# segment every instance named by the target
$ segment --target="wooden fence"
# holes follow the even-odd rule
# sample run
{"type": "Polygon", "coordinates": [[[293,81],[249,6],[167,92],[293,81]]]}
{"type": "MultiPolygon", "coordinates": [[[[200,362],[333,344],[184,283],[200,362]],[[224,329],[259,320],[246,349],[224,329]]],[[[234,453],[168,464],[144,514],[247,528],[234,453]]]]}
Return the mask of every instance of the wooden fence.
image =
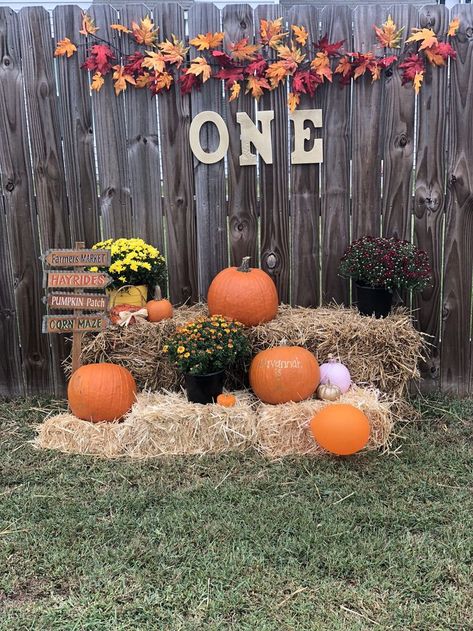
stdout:
{"type": "MultiPolygon", "coordinates": [[[[90,246],[101,237],[139,235],[167,252],[170,294],[175,304],[204,297],[210,280],[220,269],[248,254],[275,279],[282,302],[315,306],[332,300],[350,304],[350,286],[336,274],[339,259],[350,239],[365,234],[395,236],[412,239],[429,253],[434,269],[434,285],[413,302],[419,327],[433,337],[431,359],[425,369],[424,387],[462,395],[473,391],[471,327],[472,315],[473,208],[473,6],[460,4],[449,11],[443,6],[326,6],[264,6],[229,5],[219,11],[213,4],[195,3],[187,13],[177,4],[127,5],[119,14],[109,5],[92,5],[90,12],[104,37],[120,37],[107,26],[114,22],[128,23],[151,13],[163,38],[224,29],[227,42],[252,36],[261,17],[275,19],[285,10],[288,23],[305,25],[314,41],[327,32],[330,40],[346,40],[345,49],[365,51],[373,46],[373,24],[380,24],[390,15],[409,32],[412,26],[427,26],[444,33],[452,16],[460,16],[461,28],[453,43],[458,57],[449,69],[429,70],[418,98],[410,86],[402,87],[398,70],[372,86],[366,77],[347,89],[325,84],[301,106],[322,108],[323,165],[290,165],[286,98],[281,89],[263,97],[257,109],[275,109],[272,133],[274,164],[240,168],[237,111],[246,111],[254,121],[256,103],[248,95],[228,104],[217,81],[192,95],[182,96],[177,89],[153,99],[145,90],[130,90],[116,98],[109,83],[99,94],[90,94],[88,74],[79,69],[85,54],[83,48],[71,60],[53,58],[55,41],[67,37],[76,42],[82,14],[76,6],[59,6],[51,14],[39,7],[24,8],[18,13],[0,6],[0,231],[0,337],[4,344],[0,359],[0,394],[63,393],[64,383],[61,361],[68,349],[62,337],[41,334],[41,321],[44,311],[40,253],[51,247],[68,247],[78,239],[90,246]],[[206,166],[193,158],[188,139],[191,117],[207,108],[219,112],[226,121],[231,143],[226,161],[206,166]]],[[[214,148],[211,125],[202,135],[204,147],[214,148]]]]}

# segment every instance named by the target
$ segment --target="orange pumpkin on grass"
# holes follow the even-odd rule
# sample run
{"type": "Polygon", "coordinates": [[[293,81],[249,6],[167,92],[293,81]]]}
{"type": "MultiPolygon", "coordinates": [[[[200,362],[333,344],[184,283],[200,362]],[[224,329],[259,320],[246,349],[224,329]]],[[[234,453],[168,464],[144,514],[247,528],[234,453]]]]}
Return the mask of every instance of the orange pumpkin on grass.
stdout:
{"type": "Polygon", "coordinates": [[[320,381],[320,371],[318,363],[314,355],[306,349],[298,346],[280,346],[268,349],[257,354],[251,364],[249,372],[250,385],[257,397],[265,403],[274,404],[279,404],[292,401],[297,402],[311,397],[315,391],[320,381]]]}
{"type": "Polygon", "coordinates": [[[146,307],[148,314],[148,320],[151,322],[159,322],[165,319],[173,318],[173,307],[170,301],[162,298],[162,294],[160,288],[156,287],[154,299],[147,302],[146,307]]]}
{"type": "Polygon", "coordinates": [[[207,300],[210,315],[221,315],[238,321],[246,326],[252,326],[269,321],[275,318],[278,308],[278,296],[275,284],[269,275],[260,269],[249,267],[249,257],[244,257],[240,267],[232,267],[222,270],[213,280],[209,288],[207,300]]]}
{"type": "Polygon", "coordinates": [[[112,363],[96,363],[82,366],[73,373],[68,385],[68,402],[73,415],[81,419],[93,422],[112,421],[121,419],[130,409],[135,401],[137,388],[134,378],[126,368],[112,363]]]}

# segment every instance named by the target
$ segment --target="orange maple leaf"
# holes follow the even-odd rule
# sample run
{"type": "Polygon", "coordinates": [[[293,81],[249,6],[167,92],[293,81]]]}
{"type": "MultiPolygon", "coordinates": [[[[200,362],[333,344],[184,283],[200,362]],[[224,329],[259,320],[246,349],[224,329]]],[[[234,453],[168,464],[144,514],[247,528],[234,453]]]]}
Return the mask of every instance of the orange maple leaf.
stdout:
{"type": "Polygon", "coordinates": [[[294,43],[291,43],[291,49],[287,46],[283,45],[277,48],[278,57],[283,60],[293,63],[297,65],[303,61],[306,56],[301,50],[294,45],[294,43]]]}
{"type": "Polygon", "coordinates": [[[189,43],[200,51],[206,50],[210,50],[216,48],[221,45],[224,37],[224,32],[217,32],[213,33],[209,32],[206,34],[198,34],[197,37],[193,38],[189,43]]]}
{"type": "Polygon", "coordinates": [[[161,52],[146,51],[146,55],[142,62],[142,67],[148,68],[157,72],[164,72],[166,59],[161,52]]]}
{"type": "Polygon", "coordinates": [[[358,53],[357,58],[358,64],[355,69],[353,77],[355,80],[362,76],[372,67],[374,58],[374,53],[370,51],[366,53],[358,53]]]}
{"type": "Polygon", "coordinates": [[[292,74],[292,71],[288,71],[287,62],[282,60],[273,63],[269,65],[266,71],[266,78],[269,79],[271,85],[271,89],[274,89],[278,87],[279,83],[284,81],[288,75],[288,74],[292,74]]]}
{"type": "Polygon", "coordinates": [[[135,87],[138,88],[143,88],[148,87],[149,83],[150,83],[151,79],[150,75],[148,73],[144,73],[144,74],[138,76],[136,80],[135,87]]]}
{"type": "Polygon", "coordinates": [[[383,47],[388,48],[400,48],[400,43],[401,37],[404,27],[398,30],[396,25],[390,15],[388,18],[379,28],[375,24],[373,27],[375,30],[378,41],[383,47]]]}
{"type": "Polygon", "coordinates": [[[155,87],[155,91],[157,92],[164,89],[169,90],[171,85],[173,82],[173,76],[167,72],[157,74],[153,81],[155,87]]]}
{"type": "Polygon", "coordinates": [[[147,16],[141,20],[139,26],[136,22],[132,22],[131,26],[133,35],[137,43],[152,46],[154,45],[158,32],[159,28],[155,26],[151,19],[147,16]]]}
{"type": "Polygon", "coordinates": [[[290,112],[294,112],[297,107],[300,103],[300,96],[299,94],[295,94],[291,91],[288,96],[288,105],[290,112]]]}
{"type": "Polygon", "coordinates": [[[452,19],[449,25],[448,29],[447,36],[452,37],[456,36],[456,34],[459,28],[460,24],[460,20],[457,16],[456,18],[452,19]]]}
{"type": "Polygon", "coordinates": [[[275,20],[270,20],[260,19],[260,40],[262,45],[267,45],[276,50],[284,38],[288,35],[288,32],[282,32],[282,23],[283,19],[282,17],[275,20]]]}
{"type": "Polygon", "coordinates": [[[235,43],[230,44],[229,48],[231,57],[237,61],[253,61],[257,52],[261,47],[257,44],[248,44],[248,38],[243,38],[235,43]]]}
{"type": "Polygon", "coordinates": [[[71,41],[69,38],[65,38],[57,42],[57,45],[54,54],[57,57],[66,55],[69,59],[77,50],[76,46],[71,41]]]}
{"type": "Polygon", "coordinates": [[[335,73],[340,74],[344,77],[349,76],[351,72],[352,68],[351,62],[347,56],[342,56],[344,57],[341,57],[337,66],[335,70],[335,73]]]}
{"type": "Polygon", "coordinates": [[[111,24],[110,27],[113,31],[114,30],[125,33],[132,33],[132,32],[126,25],[118,24],[111,24]]]}
{"type": "Polygon", "coordinates": [[[445,66],[445,60],[439,50],[438,46],[433,46],[435,47],[428,48],[424,51],[428,60],[432,65],[439,66],[445,66]]]}
{"type": "Polygon", "coordinates": [[[424,75],[424,72],[416,72],[416,73],[413,80],[413,84],[416,94],[419,94],[424,75]]]}
{"type": "Polygon", "coordinates": [[[98,27],[95,26],[94,21],[89,15],[88,13],[84,12],[82,14],[82,27],[79,33],[83,35],[94,34],[99,30],[98,27]]]}
{"type": "Polygon", "coordinates": [[[332,80],[332,72],[330,64],[330,59],[327,53],[323,52],[319,52],[316,56],[311,62],[311,66],[320,77],[324,80],[325,78],[331,82],[332,80]]]}
{"type": "Polygon", "coordinates": [[[438,41],[435,33],[433,30],[426,28],[421,29],[413,28],[411,36],[406,40],[406,43],[415,42],[422,42],[419,50],[424,50],[432,47],[437,45],[438,41]]]}
{"type": "Polygon", "coordinates": [[[174,64],[179,68],[183,62],[187,53],[189,48],[184,46],[184,42],[180,40],[173,33],[172,35],[173,42],[171,42],[167,39],[163,42],[159,44],[158,43],[158,47],[164,55],[165,61],[169,63],[174,64]]]}
{"type": "Polygon", "coordinates": [[[374,62],[368,65],[368,68],[371,74],[372,78],[372,82],[379,80],[381,76],[381,66],[374,62]]]}
{"type": "Polygon", "coordinates": [[[258,100],[262,96],[264,89],[270,90],[271,88],[269,84],[266,79],[262,77],[258,77],[250,75],[247,81],[247,87],[245,93],[246,94],[250,92],[253,97],[258,100]]]}
{"type": "Polygon", "coordinates": [[[90,86],[91,90],[99,92],[100,90],[104,84],[104,79],[100,72],[96,72],[92,77],[92,81],[90,86]]]}
{"type": "Polygon", "coordinates": [[[308,35],[309,35],[307,31],[304,26],[300,26],[292,25],[291,28],[293,33],[295,37],[296,42],[303,46],[307,43],[308,35]]]}
{"type": "Polygon", "coordinates": [[[240,94],[241,88],[240,84],[238,82],[234,82],[231,88],[231,94],[229,98],[229,102],[236,100],[240,94]]]}
{"type": "Polygon", "coordinates": [[[192,74],[196,76],[201,76],[203,83],[204,83],[210,78],[211,74],[211,67],[208,63],[206,59],[202,57],[197,57],[191,61],[191,66],[187,69],[186,74],[192,74]]]}
{"type": "Polygon", "coordinates": [[[132,75],[126,74],[124,66],[120,65],[116,65],[112,67],[115,71],[113,74],[113,78],[115,82],[114,85],[115,94],[118,95],[127,88],[127,83],[134,85],[136,84],[135,80],[132,75]]]}

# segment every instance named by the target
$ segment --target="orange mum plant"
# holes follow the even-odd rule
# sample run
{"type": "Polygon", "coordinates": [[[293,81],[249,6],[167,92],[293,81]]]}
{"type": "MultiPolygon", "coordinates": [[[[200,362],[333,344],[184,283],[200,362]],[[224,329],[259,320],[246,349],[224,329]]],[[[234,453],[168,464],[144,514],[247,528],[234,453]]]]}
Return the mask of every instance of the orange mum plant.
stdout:
{"type": "Polygon", "coordinates": [[[390,16],[381,26],[373,25],[376,41],[372,50],[365,52],[350,52],[343,49],[344,41],[330,42],[326,34],[318,41],[311,41],[309,31],[302,25],[285,25],[282,18],[260,21],[259,35],[254,43],[246,37],[226,45],[223,32],[200,34],[184,42],[174,35],[163,41],[158,40],[159,28],[148,16],[138,22],[133,21],[129,27],[123,24],[113,24],[109,27],[120,34],[118,46],[97,36],[98,29],[88,14],[83,14],[81,35],[87,38],[83,44],[76,44],[67,37],[58,41],[54,56],[71,58],[79,45],[86,46],[87,56],[82,68],[92,73],[91,89],[97,92],[102,89],[107,75],[111,76],[117,96],[131,86],[138,89],[148,88],[154,96],[178,84],[182,93],[187,94],[212,79],[224,81],[231,101],[238,99],[242,91],[258,100],[262,95],[289,83],[288,105],[292,112],[299,104],[303,95],[313,97],[318,86],[336,79],[342,87],[366,75],[377,82],[386,70],[397,64],[401,72],[402,83],[412,83],[416,93],[420,90],[427,66],[440,67],[457,56],[449,40],[455,37],[460,25],[458,17],[452,20],[444,37],[428,28],[414,28],[405,42],[404,49],[398,56],[392,51],[400,48],[404,28],[398,28],[390,16]],[[132,38],[136,51],[125,55],[120,46],[123,37],[132,38]]]}

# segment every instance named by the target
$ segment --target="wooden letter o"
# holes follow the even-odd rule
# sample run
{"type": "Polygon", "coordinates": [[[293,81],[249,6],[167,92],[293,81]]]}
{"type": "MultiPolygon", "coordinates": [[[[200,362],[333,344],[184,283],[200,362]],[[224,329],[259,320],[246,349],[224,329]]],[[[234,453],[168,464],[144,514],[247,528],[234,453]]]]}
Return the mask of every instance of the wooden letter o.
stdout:
{"type": "Polygon", "coordinates": [[[196,115],[191,122],[189,133],[189,137],[191,149],[196,158],[201,162],[207,164],[212,164],[222,160],[229,147],[229,136],[227,127],[224,120],[218,113],[210,111],[203,111],[196,115]],[[200,132],[202,125],[208,122],[215,124],[219,134],[219,144],[216,150],[212,152],[208,152],[204,151],[200,143],[200,132]]]}

